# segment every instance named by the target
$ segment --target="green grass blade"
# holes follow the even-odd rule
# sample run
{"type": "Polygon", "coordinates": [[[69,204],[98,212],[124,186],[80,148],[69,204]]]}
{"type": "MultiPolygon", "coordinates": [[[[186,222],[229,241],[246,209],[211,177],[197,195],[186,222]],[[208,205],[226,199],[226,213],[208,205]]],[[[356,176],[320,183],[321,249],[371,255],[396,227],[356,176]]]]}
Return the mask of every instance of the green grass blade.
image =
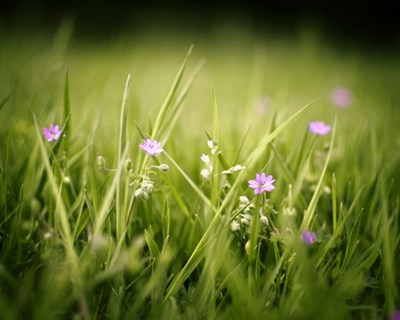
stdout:
{"type": "Polygon", "coordinates": [[[206,197],[202,191],[185,172],[177,163],[168,153],[164,151],[165,156],[169,159],[169,160],[178,170],[185,179],[196,193],[197,193],[200,198],[202,199],[206,206],[212,208],[212,210],[215,210],[214,207],[211,207],[211,201],[206,197]]]}
{"type": "Polygon", "coordinates": [[[155,258],[158,258],[160,254],[160,251],[152,235],[145,229],[144,233],[146,242],[150,251],[151,256],[155,258]]]}
{"type": "Polygon", "coordinates": [[[360,228],[361,220],[363,216],[363,210],[357,214],[357,217],[355,222],[350,233],[349,239],[348,239],[342,266],[342,272],[345,270],[357,247],[358,245],[360,234],[360,228]]]}
{"type": "Polygon", "coordinates": [[[158,114],[152,130],[151,139],[155,140],[159,133],[159,131],[166,115],[168,111],[172,104],[173,99],[183,76],[189,56],[190,56],[193,46],[191,46],[178,72],[173,83],[167,96],[158,114]]]}
{"type": "Polygon", "coordinates": [[[0,111],[3,108],[12,96],[14,92],[13,91],[11,92],[3,98],[0,101],[0,111]]]}
{"type": "MultiPolygon", "coordinates": [[[[218,155],[214,155],[212,158],[213,172],[211,178],[211,204],[214,208],[218,206],[219,196],[219,174],[218,176],[219,168],[219,159],[218,155]]],[[[213,137],[214,141],[218,146],[219,138],[219,133],[218,112],[218,108],[216,96],[214,86],[212,87],[213,105],[213,137]]]]}
{"type": "Polygon", "coordinates": [[[107,216],[109,212],[117,187],[120,182],[121,175],[123,168],[124,162],[127,156],[129,144],[127,144],[121,158],[119,159],[119,163],[116,172],[114,173],[114,177],[111,185],[105,196],[102,204],[98,213],[97,214],[95,223],[94,228],[93,236],[100,236],[106,222],[107,216]]]}
{"type": "Polygon", "coordinates": [[[328,165],[332,154],[333,146],[335,137],[336,125],[336,118],[333,127],[332,134],[328,154],[322,171],[318,182],[314,193],[307,209],[304,215],[303,220],[301,227],[302,230],[307,230],[310,226],[311,220],[313,219],[317,204],[319,198],[322,185],[323,179],[327,170],[328,165]]]}
{"type": "MultiPolygon", "coordinates": [[[[121,183],[117,183],[116,196],[116,225],[117,239],[120,239],[124,231],[127,211],[126,209],[127,201],[127,189],[128,179],[122,179],[121,183]]],[[[122,102],[120,114],[119,132],[118,153],[118,157],[121,159],[127,144],[127,124],[128,110],[127,105],[129,93],[131,76],[129,74],[126,81],[122,102]]]]}
{"type": "Polygon", "coordinates": [[[69,73],[67,69],[65,76],[64,97],[64,120],[65,126],[64,124],[63,134],[65,135],[63,140],[64,140],[65,145],[64,150],[66,151],[67,155],[69,154],[70,134],[70,125],[71,127],[70,118],[71,113],[70,98],[70,90],[69,77],[69,73]],[[66,120],[68,119],[69,121],[66,120]]]}

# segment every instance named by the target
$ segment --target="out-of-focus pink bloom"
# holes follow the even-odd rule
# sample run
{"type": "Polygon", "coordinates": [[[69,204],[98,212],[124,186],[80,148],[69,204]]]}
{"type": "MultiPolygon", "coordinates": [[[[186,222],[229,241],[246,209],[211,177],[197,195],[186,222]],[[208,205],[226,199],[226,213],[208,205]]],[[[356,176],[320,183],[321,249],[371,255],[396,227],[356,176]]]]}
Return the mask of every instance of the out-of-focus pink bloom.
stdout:
{"type": "Polygon", "coordinates": [[[62,133],[62,132],[60,129],[59,125],[56,125],[50,124],[50,129],[48,128],[44,128],[43,131],[44,134],[46,139],[50,142],[54,140],[58,140],[60,137],[62,133]]]}
{"type": "Polygon", "coordinates": [[[331,93],[331,101],[335,106],[344,108],[349,106],[352,102],[353,100],[353,96],[351,92],[351,91],[346,88],[342,87],[338,87],[340,88],[335,88],[331,93]]]}
{"type": "Polygon", "coordinates": [[[327,134],[331,131],[331,126],[328,125],[321,121],[315,121],[309,123],[309,131],[313,134],[323,136],[327,134]]]}
{"type": "Polygon", "coordinates": [[[316,237],[315,233],[312,232],[308,230],[307,230],[303,232],[301,236],[302,241],[307,245],[311,245],[316,241],[316,237]]]}

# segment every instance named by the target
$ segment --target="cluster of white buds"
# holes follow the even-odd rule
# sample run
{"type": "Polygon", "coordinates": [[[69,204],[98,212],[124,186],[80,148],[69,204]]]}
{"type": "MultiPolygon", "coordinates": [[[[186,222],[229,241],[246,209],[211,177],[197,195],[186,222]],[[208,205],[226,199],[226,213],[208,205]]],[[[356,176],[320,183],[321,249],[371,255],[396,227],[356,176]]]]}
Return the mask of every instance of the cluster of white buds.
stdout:
{"type": "Polygon", "coordinates": [[[247,196],[240,196],[239,200],[240,202],[240,204],[238,208],[239,210],[245,212],[243,213],[248,213],[252,211],[253,210],[255,206],[254,203],[250,202],[247,196]]]}
{"type": "MultiPolygon", "coordinates": [[[[239,205],[236,212],[240,212],[230,224],[230,227],[233,232],[242,230],[243,232],[247,233],[251,224],[253,218],[255,206],[246,196],[241,196],[239,199],[240,204],[239,205]]],[[[266,212],[265,207],[261,207],[258,212],[260,224],[262,228],[269,226],[269,221],[266,214],[274,212],[269,206],[273,207],[268,203],[266,203],[267,209],[266,212]]]]}
{"type": "Polygon", "coordinates": [[[249,200],[246,196],[242,196],[238,199],[240,203],[237,210],[242,213],[237,217],[233,220],[230,225],[232,232],[239,231],[242,225],[245,228],[249,227],[251,223],[252,217],[251,211],[252,213],[252,211],[255,207],[253,203],[249,201],[249,200]]]}
{"type": "Polygon", "coordinates": [[[238,221],[234,220],[233,220],[230,225],[231,227],[231,229],[233,232],[241,230],[240,229],[240,225],[238,221]]]}
{"type": "Polygon", "coordinates": [[[213,167],[211,161],[210,162],[210,158],[208,155],[202,154],[202,155],[200,158],[204,164],[205,164],[206,168],[203,168],[200,173],[201,173],[201,175],[204,179],[208,180],[213,171],[213,167]]]}
{"type": "Polygon", "coordinates": [[[252,215],[249,213],[243,213],[245,214],[241,214],[241,218],[240,221],[242,225],[246,226],[250,226],[252,218],[252,215]]]}
{"type": "Polygon", "coordinates": [[[218,149],[217,143],[211,140],[209,140],[208,139],[207,144],[211,151],[212,155],[217,155],[222,152],[218,149]]]}
{"type": "Polygon", "coordinates": [[[135,197],[142,197],[142,199],[147,200],[148,200],[151,194],[153,193],[154,189],[154,183],[148,178],[143,178],[143,179],[139,184],[138,190],[137,188],[135,192],[135,197]]]}

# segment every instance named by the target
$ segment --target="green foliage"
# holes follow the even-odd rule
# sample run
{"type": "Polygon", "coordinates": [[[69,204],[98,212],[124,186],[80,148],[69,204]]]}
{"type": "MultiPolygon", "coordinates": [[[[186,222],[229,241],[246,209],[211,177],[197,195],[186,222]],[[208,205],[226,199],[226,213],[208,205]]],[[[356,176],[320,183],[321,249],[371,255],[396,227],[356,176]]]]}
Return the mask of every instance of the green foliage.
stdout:
{"type": "Polygon", "coordinates": [[[4,319],[80,318],[85,319],[122,318],[205,319],[385,319],[399,307],[400,199],[399,112],[396,108],[399,64],[394,56],[383,62],[375,57],[337,51],[318,40],[299,37],[298,42],[253,39],[250,35],[241,35],[239,41],[222,41],[216,49],[204,40],[183,58],[186,47],[179,41],[166,43],[145,35],[131,43],[126,38],[103,44],[69,42],[71,29],[64,26],[60,30],[53,49],[48,38],[24,40],[19,34],[1,42],[0,83],[0,307],[4,319]],[[247,182],[260,172],[274,175],[276,189],[266,194],[254,195],[247,182]],[[336,108],[329,99],[330,90],[338,84],[350,87],[355,98],[349,108],[336,108]],[[145,137],[161,141],[164,152],[156,156],[145,154],[138,146],[145,137]],[[313,136],[306,126],[316,119],[333,125],[329,136],[313,136]],[[57,141],[48,142],[41,131],[51,123],[59,124],[65,135],[57,141]],[[314,231],[317,241],[309,246],[300,239],[304,230],[314,231]],[[199,173],[204,166],[211,172],[207,179],[199,173]],[[209,156],[209,162],[200,159],[202,154],[209,156]],[[383,83],[371,82],[372,75],[383,83]]]}

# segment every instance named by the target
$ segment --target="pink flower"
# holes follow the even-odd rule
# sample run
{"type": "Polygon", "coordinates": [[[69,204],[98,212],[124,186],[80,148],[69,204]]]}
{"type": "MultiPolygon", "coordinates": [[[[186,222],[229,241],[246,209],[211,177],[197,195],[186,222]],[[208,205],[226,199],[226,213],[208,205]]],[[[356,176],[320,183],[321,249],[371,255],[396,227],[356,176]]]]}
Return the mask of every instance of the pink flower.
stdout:
{"type": "Polygon", "coordinates": [[[152,156],[155,155],[159,154],[163,152],[163,148],[162,150],[161,145],[159,141],[149,139],[145,139],[142,144],[139,145],[139,146],[143,151],[152,156]]]}
{"type": "Polygon", "coordinates": [[[353,96],[351,92],[347,89],[343,87],[340,87],[333,90],[332,89],[331,95],[331,99],[332,103],[338,107],[342,107],[343,108],[347,107],[351,104],[353,100],[353,96]]]}
{"type": "Polygon", "coordinates": [[[315,121],[309,123],[309,131],[313,134],[323,136],[327,134],[331,131],[331,126],[328,125],[321,121],[315,121]]]}
{"type": "Polygon", "coordinates": [[[275,181],[272,175],[270,175],[266,176],[265,173],[260,173],[262,174],[257,173],[256,175],[256,179],[254,180],[249,180],[248,182],[248,186],[253,189],[254,189],[254,195],[261,194],[264,192],[270,192],[276,188],[273,184],[275,181]]]}
{"type": "Polygon", "coordinates": [[[50,124],[50,129],[46,128],[43,129],[43,133],[44,133],[46,139],[50,142],[54,140],[58,140],[60,137],[62,133],[62,132],[59,127],[59,125],[56,125],[50,124]]]}
{"type": "Polygon", "coordinates": [[[315,233],[312,232],[308,230],[307,230],[303,232],[301,236],[302,241],[307,245],[311,245],[316,241],[316,237],[315,233]]]}

